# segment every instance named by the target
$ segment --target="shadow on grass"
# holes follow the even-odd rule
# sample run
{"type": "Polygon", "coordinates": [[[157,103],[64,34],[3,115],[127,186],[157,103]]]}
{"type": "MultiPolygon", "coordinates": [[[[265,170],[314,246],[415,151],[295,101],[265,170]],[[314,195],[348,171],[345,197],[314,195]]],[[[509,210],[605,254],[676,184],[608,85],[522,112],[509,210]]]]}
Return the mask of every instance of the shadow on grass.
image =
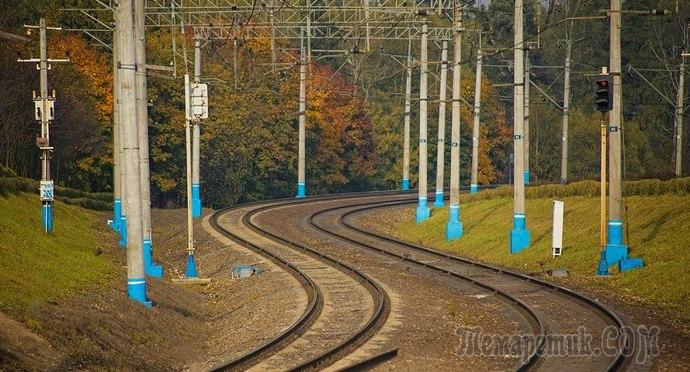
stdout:
{"type": "Polygon", "coordinates": [[[668,221],[672,211],[668,211],[659,218],[654,219],[647,224],[643,225],[642,228],[645,229],[651,228],[651,231],[641,240],[645,243],[649,243],[655,238],[656,238],[662,226],[668,221]]]}
{"type": "Polygon", "coordinates": [[[470,225],[468,224],[466,228],[468,232],[472,230],[475,227],[481,224],[492,215],[499,209],[503,207],[510,202],[506,201],[502,203],[497,205],[490,209],[477,220],[473,223],[470,225]]]}

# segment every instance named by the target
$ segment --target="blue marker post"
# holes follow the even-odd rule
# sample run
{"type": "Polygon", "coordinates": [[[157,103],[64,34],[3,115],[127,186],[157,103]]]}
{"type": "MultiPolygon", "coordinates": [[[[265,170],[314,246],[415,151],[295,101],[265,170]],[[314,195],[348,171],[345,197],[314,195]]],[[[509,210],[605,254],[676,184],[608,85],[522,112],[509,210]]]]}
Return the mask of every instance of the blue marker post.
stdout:
{"type": "Polygon", "coordinates": [[[186,271],[186,278],[190,279],[194,278],[198,278],[198,275],[196,263],[194,256],[194,252],[190,251],[187,256],[186,271]]]}
{"type": "Polygon", "coordinates": [[[192,185],[192,208],[193,218],[198,219],[202,214],[202,204],[200,196],[200,185],[197,183],[192,185]]]}
{"type": "Polygon", "coordinates": [[[608,275],[608,268],[618,263],[619,271],[624,272],[643,267],[645,262],[640,258],[629,258],[629,247],[623,243],[623,222],[619,220],[609,220],[607,228],[607,243],[601,253],[600,261],[597,270],[597,275],[602,276],[608,275]]]}
{"type": "Polygon", "coordinates": [[[119,234],[120,230],[120,224],[122,217],[122,204],[120,199],[115,199],[113,203],[113,219],[108,221],[108,223],[113,231],[114,231],[119,234]]]}
{"type": "Polygon", "coordinates": [[[403,179],[402,182],[402,190],[409,190],[410,188],[410,183],[409,179],[403,179]]]}
{"type": "Polygon", "coordinates": [[[306,186],[304,182],[298,182],[296,189],[296,198],[305,198],[306,196],[306,186]]]}
{"type": "Polygon", "coordinates": [[[514,227],[510,234],[510,253],[513,254],[518,253],[526,248],[530,246],[531,236],[530,231],[526,227],[526,216],[523,214],[514,214],[514,227]]]}
{"type": "Polygon", "coordinates": [[[152,243],[150,239],[143,239],[144,270],[146,275],[157,278],[163,278],[163,267],[157,264],[153,261],[152,252],[152,243]]]}
{"type": "Polygon", "coordinates": [[[119,231],[120,235],[119,246],[122,248],[126,248],[128,244],[128,238],[127,219],[123,212],[120,220],[119,231]]]}
{"type": "Polygon", "coordinates": [[[460,221],[460,206],[451,204],[449,210],[449,221],[446,227],[446,240],[450,241],[458,239],[463,236],[463,225],[460,221]]]}
{"type": "Polygon", "coordinates": [[[52,203],[48,202],[42,202],[42,224],[44,231],[49,234],[53,233],[53,212],[52,203]]]}
{"type": "Polygon", "coordinates": [[[524,171],[524,179],[525,185],[531,184],[530,183],[530,170],[528,169],[524,171]]]}
{"type": "Polygon", "coordinates": [[[153,306],[152,302],[147,298],[146,291],[146,283],[144,277],[140,278],[128,278],[127,285],[127,291],[129,298],[135,301],[140,303],[149,308],[153,306]]]}
{"type": "Polygon", "coordinates": [[[474,194],[478,192],[478,185],[476,184],[471,184],[470,189],[470,194],[474,194]]]}

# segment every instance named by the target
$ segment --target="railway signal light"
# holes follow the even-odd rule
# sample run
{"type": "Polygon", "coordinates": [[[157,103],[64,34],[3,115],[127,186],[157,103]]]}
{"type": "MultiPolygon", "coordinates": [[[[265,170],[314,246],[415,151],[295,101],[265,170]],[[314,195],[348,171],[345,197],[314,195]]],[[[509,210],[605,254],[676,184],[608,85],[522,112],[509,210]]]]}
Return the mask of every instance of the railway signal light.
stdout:
{"type": "Polygon", "coordinates": [[[604,75],[598,75],[595,77],[596,91],[596,98],[595,103],[598,111],[603,112],[611,111],[613,107],[613,81],[611,75],[606,74],[604,75]]]}

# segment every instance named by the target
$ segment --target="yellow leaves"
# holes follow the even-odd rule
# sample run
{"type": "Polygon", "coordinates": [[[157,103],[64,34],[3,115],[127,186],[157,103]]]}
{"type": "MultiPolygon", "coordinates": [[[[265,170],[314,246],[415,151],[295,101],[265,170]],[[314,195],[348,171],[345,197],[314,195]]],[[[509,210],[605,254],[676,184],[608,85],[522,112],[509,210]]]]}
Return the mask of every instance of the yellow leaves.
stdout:
{"type": "Polygon", "coordinates": [[[101,116],[106,117],[110,115],[112,111],[113,100],[112,91],[112,78],[111,65],[104,54],[94,49],[85,42],[83,38],[73,34],[65,35],[51,36],[51,41],[49,45],[49,54],[54,58],[65,58],[69,56],[72,65],[87,81],[90,89],[90,93],[98,99],[98,103],[96,109],[101,116]]]}

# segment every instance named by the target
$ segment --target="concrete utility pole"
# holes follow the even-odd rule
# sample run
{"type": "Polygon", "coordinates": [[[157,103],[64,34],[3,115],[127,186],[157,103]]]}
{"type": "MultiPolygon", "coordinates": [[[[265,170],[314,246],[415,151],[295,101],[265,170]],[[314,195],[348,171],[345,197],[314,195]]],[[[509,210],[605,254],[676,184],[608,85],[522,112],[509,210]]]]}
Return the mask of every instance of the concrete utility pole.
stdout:
{"type": "Polygon", "coordinates": [[[306,197],[305,166],[305,142],[306,135],[305,131],[306,119],[306,60],[304,42],[302,41],[300,49],[300,80],[299,103],[299,118],[298,141],[298,177],[296,197],[298,198],[302,198],[306,197]]]}
{"type": "Polygon", "coordinates": [[[443,192],[445,161],[444,157],[445,151],[445,133],[446,111],[447,89],[448,54],[447,50],[448,42],[443,39],[442,44],[441,62],[440,81],[439,108],[437,138],[437,162],[435,199],[434,208],[442,208],[444,205],[444,190],[443,192]]]}
{"type": "Polygon", "coordinates": [[[54,231],[53,214],[54,186],[50,171],[50,159],[53,148],[50,144],[50,121],[54,120],[54,108],[55,94],[53,90],[53,96],[49,96],[48,89],[48,71],[50,68],[50,63],[59,62],[68,62],[68,59],[49,59],[47,49],[47,30],[62,30],[58,27],[47,27],[45,18],[41,18],[38,26],[25,26],[26,28],[39,30],[40,46],[40,58],[36,59],[32,58],[27,60],[18,59],[19,62],[37,63],[40,77],[40,97],[36,97],[34,92],[35,119],[41,122],[41,135],[36,139],[36,143],[41,151],[41,171],[40,194],[42,205],[42,224],[44,232],[50,234],[54,231]]]}
{"type": "Polygon", "coordinates": [[[529,47],[525,47],[525,68],[524,91],[524,157],[524,180],[525,184],[530,184],[530,179],[529,155],[530,147],[529,120],[530,93],[531,73],[531,64],[529,56],[529,47]]]}
{"type": "MultiPolygon", "coordinates": [[[[193,122],[192,165],[192,210],[194,219],[200,218],[202,213],[202,202],[200,196],[200,127],[201,119],[197,117],[193,122]]],[[[200,83],[201,75],[201,37],[198,32],[194,34],[195,38],[194,83],[200,83]]]]}
{"type": "Polygon", "coordinates": [[[406,71],[405,106],[403,149],[403,167],[402,190],[409,190],[410,186],[409,172],[410,168],[410,132],[411,110],[411,100],[412,78],[412,63],[411,48],[412,42],[410,37],[408,40],[408,49],[406,71]]]}
{"type": "Polygon", "coordinates": [[[622,94],[621,67],[621,0],[611,0],[610,7],[610,73],[613,77],[613,108],[609,115],[609,206],[607,244],[602,253],[598,270],[598,274],[605,275],[609,266],[618,263],[620,271],[626,271],[643,266],[643,262],[640,258],[628,259],[628,247],[624,244],[623,229],[622,198],[622,94]]]}
{"type": "Polygon", "coordinates": [[[572,41],[569,36],[566,41],[566,51],[564,77],[564,92],[562,120],[562,147],[561,170],[561,183],[565,185],[568,181],[568,140],[569,112],[571,88],[570,86],[571,80],[571,65],[572,41]]]}
{"type": "Polygon", "coordinates": [[[510,234],[510,254],[518,253],[530,245],[530,232],[526,227],[524,169],[525,142],[524,133],[524,104],[524,81],[524,50],[523,29],[524,15],[523,0],[515,0],[514,29],[514,95],[513,99],[514,123],[514,165],[513,169],[514,181],[514,226],[510,234]]]}
{"type": "Polygon", "coordinates": [[[423,20],[421,35],[420,70],[420,109],[419,113],[420,117],[419,138],[419,181],[418,206],[416,210],[416,222],[419,223],[426,221],[430,216],[430,209],[427,203],[427,107],[428,103],[427,82],[428,71],[427,54],[427,36],[428,30],[426,14],[422,14],[423,20]]]}
{"type": "Polygon", "coordinates": [[[478,193],[478,168],[480,125],[481,101],[482,67],[483,56],[481,47],[482,41],[481,33],[479,33],[479,47],[477,51],[476,76],[475,81],[474,111],[474,115],[472,139],[472,161],[471,178],[470,193],[478,193]]]}
{"type": "Polygon", "coordinates": [[[147,275],[159,278],[163,277],[163,268],[153,262],[152,251],[151,214],[150,189],[149,150],[148,127],[148,110],[147,77],[145,34],[145,0],[134,0],[135,10],[134,24],[135,38],[136,72],[136,97],[138,128],[141,189],[141,201],[143,242],[144,268],[147,275]]]}
{"type": "Polygon", "coordinates": [[[452,100],[451,107],[452,111],[451,122],[451,147],[450,194],[449,220],[446,227],[446,240],[450,241],[461,238],[463,231],[463,225],[460,221],[459,186],[460,179],[460,152],[459,148],[460,138],[460,115],[461,93],[461,63],[462,57],[461,53],[462,31],[462,9],[459,0],[454,0],[453,17],[455,30],[453,43],[454,45],[453,68],[452,83],[452,100]]]}
{"type": "Polygon", "coordinates": [[[685,64],[685,57],[683,54],[679,71],[679,82],[677,96],[677,100],[675,116],[676,139],[675,158],[675,173],[676,177],[682,177],[682,167],[683,125],[684,104],[685,64]]]}
{"type": "Polygon", "coordinates": [[[192,162],[192,119],[191,109],[190,105],[191,97],[190,79],[189,74],[185,74],[186,119],[185,134],[186,162],[186,179],[187,201],[187,251],[186,274],[186,278],[198,278],[198,274],[194,255],[195,251],[194,245],[193,222],[193,184],[192,175],[193,171],[192,162]]]}
{"type": "Polygon", "coordinates": [[[122,241],[122,228],[126,223],[125,218],[122,212],[122,202],[123,198],[122,187],[122,176],[121,155],[122,151],[121,140],[122,135],[119,111],[120,110],[119,103],[120,98],[118,76],[118,57],[119,53],[118,46],[118,41],[119,37],[117,36],[118,28],[115,28],[113,32],[113,44],[112,48],[113,52],[113,130],[113,196],[114,200],[113,205],[113,219],[108,221],[111,228],[121,236],[120,243],[121,248],[126,246],[126,241],[122,241]]]}
{"type": "Polygon", "coordinates": [[[127,257],[128,294],[130,298],[147,306],[151,306],[151,302],[146,298],[146,287],[142,247],[143,243],[141,197],[141,181],[137,115],[136,92],[136,70],[135,41],[131,0],[121,0],[117,5],[118,18],[116,27],[120,27],[118,45],[119,54],[118,73],[121,97],[120,108],[120,115],[123,132],[123,151],[122,158],[127,201],[124,204],[127,216],[126,225],[128,234],[127,257]]]}

